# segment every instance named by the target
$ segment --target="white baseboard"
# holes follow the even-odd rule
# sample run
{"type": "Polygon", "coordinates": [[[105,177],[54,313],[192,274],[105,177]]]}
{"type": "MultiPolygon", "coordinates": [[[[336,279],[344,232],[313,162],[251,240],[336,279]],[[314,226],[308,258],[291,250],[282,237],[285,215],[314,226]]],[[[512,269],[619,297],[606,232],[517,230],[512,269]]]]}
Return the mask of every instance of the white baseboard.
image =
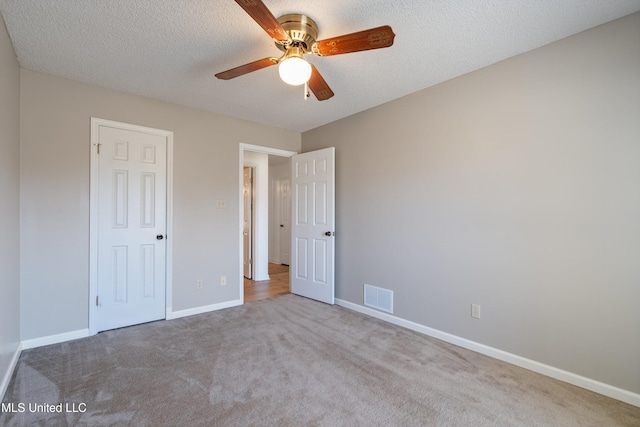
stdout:
{"type": "Polygon", "coordinates": [[[491,357],[538,373],[624,402],[635,406],[640,407],[640,394],[625,390],[548,365],[510,353],[463,338],[379,311],[340,299],[335,299],[336,304],[345,308],[418,332],[441,340],[491,357]]]}
{"type": "Polygon", "coordinates": [[[198,307],[191,309],[184,310],[173,312],[168,313],[166,317],[167,320],[170,320],[184,317],[194,315],[206,313],[223,309],[237,306],[242,305],[242,300],[233,300],[231,301],[225,302],[206,306],[198,307]]]}
{"type": "MultiPolygon", "coordinates": [[[[89,329],[79,330],[53,335],[27,340],[21,341],[21,349],[24,350],[30,349],[47,345],[55,344],[90,336],[89,329]]],[[[242,305],[241,300],[234,300],[232,301],[175,312],[170,311],[171,309],[167,309],[166,320],[175,319],[192,315],[205,313],[235,306],[242,305]]]]}
{"type": "MultiPolygon", "coordinates": [[[[4,396],[22,350],[26,350],[48,345],[60,343],[90,336],[89,329],[83,329],[75,331],[26,340],[22,341],[18,346],[0,385],[0,402],[4,396]]],[[[166,320],[175,319],[188,316],[210,312],[237,306],[244,304],[240,299],[227,302],[189,309],[176,312],[172,312],[170,308],[167,309],[166,320]]]]}
{"type": "Polygon", "coordinates": [[[22,349],[25,350],[43,346],[48,345],[60,343],[77,339],[84,338],[89,336],[89,329],[84,329],[53,335],[22,341],[22,349]]]}
{"type": "Polygon", "coordinates": [[[17,365],[18,360],[23,348],[22,347],[22,343],[19,343],[10,362],[6,372],[0,385],[0,401],[3,401],[4,397],[13,373],[17,365]]]}

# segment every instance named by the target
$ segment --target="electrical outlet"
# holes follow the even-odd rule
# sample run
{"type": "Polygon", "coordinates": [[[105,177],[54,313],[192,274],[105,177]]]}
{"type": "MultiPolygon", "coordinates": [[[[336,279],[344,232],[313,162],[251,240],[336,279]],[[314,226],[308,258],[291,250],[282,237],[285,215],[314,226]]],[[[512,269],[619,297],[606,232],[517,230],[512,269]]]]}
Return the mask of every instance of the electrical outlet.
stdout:
{"type": "Polygon", "coordinates": [[[203,287],[203,281],[202,279],[198,279],[196,282],[196,289],[202,289],[203,287]]]}
{"type": "Polygon", "coordinates": [[[471,317],[478,319],[480,319],[480,305],[476,304],[471,304],[471,317]]]}
{"type": "Polygon", "coordinates": [[[221,276],[220,279],[220,286],[226,286],[227,284],[227,277],[225,276],[221,276]]]}
{"type": "Polygon", "coordinates": [[[216,207],[220,209],[222,209],[226,208],[226,200],[216,200],[216,207]]]}

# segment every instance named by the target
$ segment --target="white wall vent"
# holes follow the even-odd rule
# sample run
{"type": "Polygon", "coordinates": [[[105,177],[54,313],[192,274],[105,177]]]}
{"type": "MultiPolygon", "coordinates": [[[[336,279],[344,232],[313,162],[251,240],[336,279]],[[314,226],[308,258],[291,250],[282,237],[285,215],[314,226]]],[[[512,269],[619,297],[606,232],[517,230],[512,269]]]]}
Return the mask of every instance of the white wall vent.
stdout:
{"type": "Polygon", "coordinates": [[[370,307],[383,311],[390,313],[393,313],[393,291],[365,284],[364,285],[364,305],[370,307]]]}

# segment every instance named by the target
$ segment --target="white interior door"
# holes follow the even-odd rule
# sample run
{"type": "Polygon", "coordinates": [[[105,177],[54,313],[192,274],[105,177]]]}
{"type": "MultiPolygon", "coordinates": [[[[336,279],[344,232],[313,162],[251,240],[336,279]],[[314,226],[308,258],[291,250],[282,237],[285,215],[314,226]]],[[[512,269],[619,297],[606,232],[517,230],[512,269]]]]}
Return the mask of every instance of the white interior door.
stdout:
{"type": "Polygon", "coordinates": [[[334,305],[335,290],[334,285],[335,224],[335,147],[315,151],[292,156],[292,190],[291,263],[290,274],[291,292],[303,296],[334,305]]]}
{"type": "Polygon", "coordinates": [[[278,205],[279,204],[278,214],[279,212],[280,250],[279,258],[281,264],[290,265],[291,231],[291,183],[289,178],[284,178],[279,181],[278,205]]]}
{"type": "Polygon", "coordinates": [[[97,300],[97,331],[107,330],[166,318],[166,225],[167,137],[100,124],[98,131],[98,187],[97,300]]]}
{"type": "Polygon", "coordinates": [[[244,202],[243,219],[243,264],[244,276],[249,279],[253,279],[252,270],[252,260],[253,244],[252,240],[253,210],[253,167],[244,167],[243,180],[243,198],[244,202]]]}

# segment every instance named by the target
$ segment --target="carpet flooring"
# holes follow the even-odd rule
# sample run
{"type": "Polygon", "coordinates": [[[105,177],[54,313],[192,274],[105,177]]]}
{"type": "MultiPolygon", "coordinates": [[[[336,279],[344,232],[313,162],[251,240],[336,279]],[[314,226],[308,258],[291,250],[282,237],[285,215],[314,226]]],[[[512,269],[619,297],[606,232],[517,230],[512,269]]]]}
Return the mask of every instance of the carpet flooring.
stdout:
{"type": "Polygon", "coordinates": [[[638,408],[337,306],[330,306],[293,295],[287,295],[206,314],[168,321],[162,321],[101,333],[89,338],[23,351],[5,396],[0,421],[3,426],[41,425],[72,426],[293,426],[304,425],[331,426],[640,426],[640,408],[638,408]]]}

